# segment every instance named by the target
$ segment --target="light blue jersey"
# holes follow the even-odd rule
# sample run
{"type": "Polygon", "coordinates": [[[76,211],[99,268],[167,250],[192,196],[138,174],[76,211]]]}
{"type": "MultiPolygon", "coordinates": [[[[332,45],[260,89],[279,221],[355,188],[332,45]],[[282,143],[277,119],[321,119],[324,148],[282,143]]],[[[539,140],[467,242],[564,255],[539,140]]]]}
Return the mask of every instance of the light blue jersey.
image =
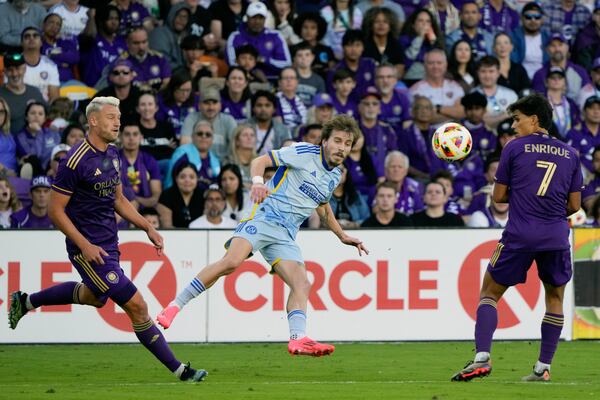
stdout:
{"type": "Polygon", "coordinates": [[[330,168],[324,159],[323,150],[320,146],[307,143],[298,143],[291,146],[272,151],[268,153],[277,169],[276,173],[271,180],[266,182],[271,194],[260,204],[254,206],[250,215],[244,220],[259,220],[277,223],[285,227],[291,238],[295,239],[300,226],[306,218],[310,216],[317,206],[328,203],[333,192],[341,180],[341,170],[337,167],[330,168]]]}

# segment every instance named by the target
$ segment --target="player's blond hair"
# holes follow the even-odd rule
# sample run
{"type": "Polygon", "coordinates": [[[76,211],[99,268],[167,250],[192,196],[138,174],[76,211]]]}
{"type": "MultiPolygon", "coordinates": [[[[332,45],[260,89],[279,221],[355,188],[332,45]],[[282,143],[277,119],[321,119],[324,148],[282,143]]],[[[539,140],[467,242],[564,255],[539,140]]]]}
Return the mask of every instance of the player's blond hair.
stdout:
{"type": "Polygon", "coordinates": [[[99,112],[102,108],[102,107],[106,105],[110,105],[114,106],[118,108],[121,101],[115,97],[108,96],[106,97],[96,97],[90,102],[86,108],[86,118],[89,118],[90,114],[95,112],[99,112]]]}
{"type": "Polygon", "coordinates": [[[323,125],[322,134],[322,142],[327,141],[333,132],[334,131],[340,131],[350,133],[352,137],[352,145],[354,145],[360,136],[362,134],[358,125],[355,120],[351,117],[347,115],[341,114],[342,115],[337,115],[323,125]]]}

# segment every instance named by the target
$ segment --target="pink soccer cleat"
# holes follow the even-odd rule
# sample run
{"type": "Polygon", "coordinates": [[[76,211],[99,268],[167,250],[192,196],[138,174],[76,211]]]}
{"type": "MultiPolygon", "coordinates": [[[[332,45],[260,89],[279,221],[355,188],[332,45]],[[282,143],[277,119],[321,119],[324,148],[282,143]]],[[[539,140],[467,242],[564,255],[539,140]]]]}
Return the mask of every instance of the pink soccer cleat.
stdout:
{"type": "Polygon", "coordinates": [[[165,329],[169,328],[177,314],[179,313],[180,309],[175,303],[171,303],[166,307],[158,314],[157,319],[158,323],[165,329]]]}
{"type": "Polygon", "coordinates": [[[334,352],[335,348],[333,345],[325,344],[317,342],[307,337],[303,337],[303,338],[295,340],[291,339],[288,344],[288,352],[292,355],[305,355],[318,357],[330,354],[334,352]]]}

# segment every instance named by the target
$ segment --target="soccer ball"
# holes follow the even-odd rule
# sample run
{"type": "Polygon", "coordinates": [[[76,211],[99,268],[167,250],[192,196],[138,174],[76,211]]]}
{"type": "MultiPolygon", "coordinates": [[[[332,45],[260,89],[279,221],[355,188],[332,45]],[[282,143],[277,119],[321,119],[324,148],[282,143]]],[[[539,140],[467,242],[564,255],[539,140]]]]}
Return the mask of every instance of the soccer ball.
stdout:
{"type": "Polygon", "coordinates": [[[460,124],[451,122],[452,123],[447,123],[437,128],[432,137],[432,147],[436,156],[441,159],[449,162],[462,160],[469,154],[472,148],[472,138],[470,133],[467,128],[460,124]]]}

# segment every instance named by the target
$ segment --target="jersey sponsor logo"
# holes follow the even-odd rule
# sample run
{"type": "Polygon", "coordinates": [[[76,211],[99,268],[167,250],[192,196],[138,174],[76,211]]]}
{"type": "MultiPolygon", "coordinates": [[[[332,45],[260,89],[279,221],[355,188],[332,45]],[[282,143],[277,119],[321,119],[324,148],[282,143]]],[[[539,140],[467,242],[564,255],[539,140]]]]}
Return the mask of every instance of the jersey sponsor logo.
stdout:
{"type": "MultiPolygon", "coordinates": [[[[325,195],[319,191],[315,185],[309,182],[304,181],[300,186],[299,190],[313,200],[318,204],[324,203],[326,199],[325,195]]],[[[332,180],[329,185],[332,186],[333,182],[332,180]]]]}
{"type": "Polygon", "coordinates": [[[106,278],[111,284],[117,284],[119,281],[119,276],[113,271],[109,271],[111,272],[107,273],[106,278]]]}
{"type": "Polygon", "coordinates": [[[253,235],[257,233],[257,228],[253,225],[250,225],[246,226],[245,230],[248,234],[253,235]]]}

